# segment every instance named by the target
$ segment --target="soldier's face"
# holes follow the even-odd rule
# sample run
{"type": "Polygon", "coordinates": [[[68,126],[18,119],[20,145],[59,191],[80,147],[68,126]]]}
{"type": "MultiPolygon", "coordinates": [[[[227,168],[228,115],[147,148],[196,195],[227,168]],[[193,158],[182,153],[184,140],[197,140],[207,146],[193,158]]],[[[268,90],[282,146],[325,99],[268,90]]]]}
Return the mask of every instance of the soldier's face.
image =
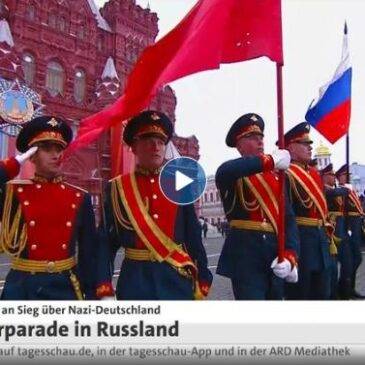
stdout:
{"type": "Polygon", "coordinates": [[[347,183],[347,174],[340,174],[340,176],[339,174],[337,178],[339,183],[339,184],[343,185],[343,184],[347,183]]]}
{"type": "Polygon", "coordinates": [[[264,151],[264,147],[263,136],[258,134],[254,134],[252,135],[243,137],[238,139],[237,144],[236,142],[236,147],[241,156],[255,156],[263,153],[264,151]]]}
{"type": "Polygon", "coordinates": [[[293,142],[288,145],[287,149],[289,150],[291,157],[292,160],[295,161],[305,164],[309,163],[311,161],[312,147],[310,143],[298,141],[297,142],[293,142]]]}
{"type": "Polygon", "coordinates": [[[322,178],[323,183],[330,186],[335,186],[335,180],[336,182],[335,174],[333,173],[330,173],[323,175],[322,178]]]}
{"type": "Polygon", "coordinates": [[[164,161],[166,147],[165,142],[161,137],[151,135],[153,136],[146,136],[142,138],[135,139],[132,149],[133,152],[136,156],[138,164],[142,167],[148,169],[155,169],[160,167],[163,165],[164,161]]]}
{"type": "Polygon", "coordinates": [[[59,144],[51,142],[43,142],[38,145],[38,149],[36,153],[31,157],[31,161],[35,164],[35,172],[39,175],[47,178],[51,178],[60,175],[62,168],[62,159],[64,151],[64,148],[59,144]]]}

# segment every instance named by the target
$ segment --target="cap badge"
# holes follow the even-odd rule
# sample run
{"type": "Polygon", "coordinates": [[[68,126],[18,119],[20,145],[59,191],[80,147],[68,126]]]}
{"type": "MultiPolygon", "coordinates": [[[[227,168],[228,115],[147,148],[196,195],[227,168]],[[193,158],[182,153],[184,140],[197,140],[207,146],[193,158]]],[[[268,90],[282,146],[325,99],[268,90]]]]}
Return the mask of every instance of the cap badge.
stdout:
{"type": "Polygon", "coordinates": [[[154,113],[156,112],[152,113],[150,117],[151,117],[152,120],[157,121],[155,120],[160,120],[160,116],[156,113],[154,113]]]}
{"type": "Polygon", "coordinates": [[[54,127],[58,126],[59,122],[54,118],[52,118],[46,123],[52,126],[53,127],[54,127]]]}

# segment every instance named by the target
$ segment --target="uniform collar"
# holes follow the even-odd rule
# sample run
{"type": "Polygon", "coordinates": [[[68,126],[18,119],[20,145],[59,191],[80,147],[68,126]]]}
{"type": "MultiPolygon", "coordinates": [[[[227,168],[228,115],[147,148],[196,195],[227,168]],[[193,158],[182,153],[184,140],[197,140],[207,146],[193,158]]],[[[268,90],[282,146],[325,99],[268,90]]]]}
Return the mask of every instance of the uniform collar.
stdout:
{"type": "Polygon", "coordinates": [[[308,164],[303,163],[298,161],[292,160],[292,163],[301,167],[305,170],[307,171],[308,169],[308,164]]]}
{"type": "Polygon", "coordinates": [[[163,167],[161,167],[154,169],[147,169],[137,165],[135,169],[135,173],[138,175],[150,176],[154,175],[158,175],[160,172],[162,168],[163,167]]]}
{"type": "Polygon", "coordinates": [[[334,189],[336,187],[334,185],[324,184],[324,186],[330,189],[334,189]]]}
{"type": "Polygon", "coordinates": [[[55,183],[53,184],[59,183],[63,181],[63,176],[61,175],[51,178],[50,179],[42,176],[40,175],[35,174],[35,176],[31,179],[33,182],[42,183],[55,183]]]}

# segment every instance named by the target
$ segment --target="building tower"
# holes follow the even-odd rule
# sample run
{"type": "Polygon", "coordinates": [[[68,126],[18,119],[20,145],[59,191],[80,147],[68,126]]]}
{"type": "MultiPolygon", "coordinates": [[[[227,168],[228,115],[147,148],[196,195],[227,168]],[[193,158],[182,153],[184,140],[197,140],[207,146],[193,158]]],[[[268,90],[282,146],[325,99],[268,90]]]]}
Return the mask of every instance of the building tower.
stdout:
{"type": "Polygon", "coordinates": [[[322,141],[320,141],[320,144],[315,150],[314,158],[317,158],[318,162],[318,166],[319,170],[323,169],[325,167],[329,164],[331,163],[331,154],[330,149],[326,146],[324,146],[322,141]]]}

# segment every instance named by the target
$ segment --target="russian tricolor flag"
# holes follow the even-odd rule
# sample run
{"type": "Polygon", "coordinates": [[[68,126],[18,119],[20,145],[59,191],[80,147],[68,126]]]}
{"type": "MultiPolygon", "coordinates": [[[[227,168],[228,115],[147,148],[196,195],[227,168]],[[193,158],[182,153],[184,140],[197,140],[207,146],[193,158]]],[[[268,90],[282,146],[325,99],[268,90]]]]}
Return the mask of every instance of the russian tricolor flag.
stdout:
{"type": "Polygon", "coordinates": [[[320,88],[318,99],[311,104],[305,116],[306,121],[315,128],[326,138],[332,143],[334,143],[348,132],[350,122],[351,106],[351,90],[352,70],[349,57],[347,37],[347,26],[345,23],[341,63],[337,68],[334,76],[330,82],[320,88]]]}

